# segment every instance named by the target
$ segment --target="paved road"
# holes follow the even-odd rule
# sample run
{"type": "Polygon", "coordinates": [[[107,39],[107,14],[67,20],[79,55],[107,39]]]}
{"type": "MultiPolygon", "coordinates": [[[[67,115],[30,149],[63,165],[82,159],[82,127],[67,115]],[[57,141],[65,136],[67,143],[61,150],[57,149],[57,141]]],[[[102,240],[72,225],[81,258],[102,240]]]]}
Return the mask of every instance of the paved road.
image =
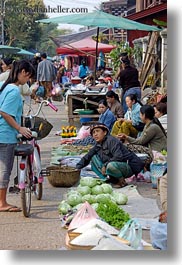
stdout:
{"type": "MultiPolygon", "coordinates": [[[[36,249],[48,250],[59,249],[64,246],[65,236],[65,230],[61,228],[61,226],[57,209],[59,203],[62,199],[62,197],[66,189],[62,188],[55,188],[51,186],[45,177],[44,186],[43,197],[40,202],[33,198],[31,216],[29,219],[22,216],[22,212],[18,213],[0,213],[0,249],[36,249]]],[[[67,117],[64,104],[59,102],[54,102],[58,107],[59,109],[57,113],[55,112],[47,106],[43,108],[44,115],[54,126],[49,136],[39,141],[41,147],[42,165],[44,169],[50,164],[51,148],[59,146],[60,137],[55,135],[56,131],[60,130],[61,124],[67,124],[67,117]]],[[[8,202],[18,206],[20,206],[20,194],[8,194],[8,202]]],[[[33,105],[33,109],[36,109],[38,105],[33,105]]]]}
{"type": "MultiPolygon", "coordinates": [[[[0,213],[0,250],[53,250],[65,248],[65,238],[66,230],[61,227],[61,225],[57,209],[59,203],[62,199],[67,189],[63,188],[56,188],[51,186],[45,177],[44,186],[43,197],[41,201],[33,199],[30,219],[23,217],[22,212],[18,213],[0,213]]],[[[39,142],[41,147],[42,163],[43,168],[49,165],[51,156],[51,148],[59,145],[60,141],[60,137],[55,135],[56,131],[60,130],[61,125],[67,124],[67,113],[63,102],[54,102],[59,109],[57,113],[51,110],[48,106],[44,107],[44,113],[46,117],[54,126],[49,136],[43,139],[39,142]]],[[[156,190],[151,189],[151,185],[149,184],[140,183],[138,189],[141,194],[150,198],[156,198],[156,190]]],[[[20,194],[8,194],[8,202],[18,206],[20,206],[20,194]]],[[[34,110],[38,105],[33,105],[34,110]]],[[[148,235],[146,235],[146,239],[148,239],[148,235]]]]}

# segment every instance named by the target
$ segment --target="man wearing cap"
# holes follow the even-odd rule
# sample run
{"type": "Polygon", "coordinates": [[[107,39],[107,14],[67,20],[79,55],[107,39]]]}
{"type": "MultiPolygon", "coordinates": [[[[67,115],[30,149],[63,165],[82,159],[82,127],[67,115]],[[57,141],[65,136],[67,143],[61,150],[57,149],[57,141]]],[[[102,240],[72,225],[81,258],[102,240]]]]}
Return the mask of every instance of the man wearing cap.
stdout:
{"type": "Polygon", "coordinates": [[[133,94],[137,95],[137,99],[141,99],[141,89],[140,85],[139,78],[138,70],[134,67],[130,65],[130,61],[128,57],[127,56],[123,57],[123,55],[120,59],[122,66],[122,70],[120,71],[119,78],[119,86],[123,89],[122,94],[122,103],[124,110],[125,114],[127,110],[127,108],[125,100],[126,96],[133,94]]]}
{"type": "Polygon", "coordinates": [[[48,60],[47,59],[47,55],[46,53],[42,53],[41,55],[41,59],[42,61],[38,64],[37,73],[37,81],[39,81],[41,85],[45,88],[45,99],[51,101],[52,89],[52,82],[56,80],[56,70],[52,62],[48,60]]]}
{"type": "Polygon", "coordinates": [[[104,180],[104,181],[113,183],[113,187],[118,188],[126,186],[125,178],[131,177],[132,175],[137,174],[143,169],[144,165],[143,161],[133,152],[129,151],[126,147],[121,141],[114,137],[109,134],[109,129],[103,123],[98,123],[93,125],[90,129],[90,133],[96,142],[93,148],[91,148],[87,154],[77,163],[76,168],[81,169],[88,165],[91,161],[91,167],[94,172],[98,175],[100,179],[104,180]]]}

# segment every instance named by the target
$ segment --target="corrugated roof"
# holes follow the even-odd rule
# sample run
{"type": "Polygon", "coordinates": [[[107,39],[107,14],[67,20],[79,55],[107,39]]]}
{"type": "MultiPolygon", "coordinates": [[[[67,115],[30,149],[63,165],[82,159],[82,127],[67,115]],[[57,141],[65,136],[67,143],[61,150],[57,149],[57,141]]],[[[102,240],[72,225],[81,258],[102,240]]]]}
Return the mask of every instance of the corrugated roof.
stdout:
{"type": "MultiPolygon", "coordinates": [[[[65,44],[73,43],[74,42],[79,41],[88,37],[89,37],[93,36],[97,34],[97,27],[90,29],[89,30],[77,33],[69,34],[65,35],[61,35],[57,37],[51,38],[53,37],[50,37],[52,41],[56,44],[57,47],[59,47],[65,44]]],[[[100,27],[99,32],[103,32],[107,30],[107,28],[101,28],[100,27]]]]}

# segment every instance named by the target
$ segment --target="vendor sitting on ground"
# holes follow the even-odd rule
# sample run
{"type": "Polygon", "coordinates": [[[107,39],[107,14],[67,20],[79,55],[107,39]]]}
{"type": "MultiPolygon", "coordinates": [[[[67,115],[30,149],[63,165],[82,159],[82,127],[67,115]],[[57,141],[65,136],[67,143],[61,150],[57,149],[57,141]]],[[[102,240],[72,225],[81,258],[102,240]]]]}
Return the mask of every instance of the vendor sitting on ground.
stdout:
{"type": "Polygon", "coordinates": [[[116,136],[119,134],[124,133],[124,134],[135,138],[137,137],[139,132],[143,131],[144,125],[140,117],[140,109],[142,105],[142,103],[141,102],[137,100],[137,96],[133,94],[131,94],[127,96],[125,100],[127,105],[128,109],[124,116],[124,118],[119,118],[114,124],[111,133],[111,135],[116,136]]]}
{"type": "Polygon", "coordinates": [[[91,126],[90,130],[91,136],[95,139],[96,143],[85,156],[81,158],[81,160],[77,163],[76,168],[81,169],[87,166],[91,161],[91,168],[99,177],[101,179],[107,182],[110,182],[114,184],[113,187],[117,188],[126,186],[125,178],[131,177],[133,174],[137,174],[143,169],[144,165],[143,161],[133,152],[129,151],[122,143],[121,141],[114,137],[109,134],[109,129],[103,123],[98,123],[91,126]]]}
{"type": "Polygon", "coordinates": [[[106,100],[104,99],[103,99],[99,101],[98,106],[98,111],[100,115],[98,120],[99,122],[104,124],[108,127],[109,131],[111,131],[114,123],[115,123],[116,119],[114,115],[110,109],[109,108],[106,100]]]}
{"type": "Polygon", "coordinates": [[[167,103],[162,102],[158,102],[155,106],[154,104],[155,116],[156,117],[157,117],[164,129],[167,135],[167,103]]]}
{"type": "Polygon", "coordinates": [[[117,136],[119,140],[125,141],[128,143],[127,148],[128,148],[136,153],[144,153],[148,155],[149,157],[147,161],[146,162],[146,167],[148,171],[149,167],[149,166],[153,159],[153,156],[152,151],[156,151],[160,152],[163,150],[167,150],[167,139],[165,131],[158,119],[155,116],[155,114],[154,107],[150,105],[145,105],[140,108],[140,116],[142,121],[145,125],[140,137],[136,138],[136,139],[127,135],[122,133],[117,136]]]}
{"type": "Polygon", "coordinates": [[[111,111],[112,111],[116,118],[123,118],[124,116],[124,112],[121,104],[119,98],[118,94],[117,94],[112,90],[111,90],[106,93],[106,99],[109,107],[111,111]]]}

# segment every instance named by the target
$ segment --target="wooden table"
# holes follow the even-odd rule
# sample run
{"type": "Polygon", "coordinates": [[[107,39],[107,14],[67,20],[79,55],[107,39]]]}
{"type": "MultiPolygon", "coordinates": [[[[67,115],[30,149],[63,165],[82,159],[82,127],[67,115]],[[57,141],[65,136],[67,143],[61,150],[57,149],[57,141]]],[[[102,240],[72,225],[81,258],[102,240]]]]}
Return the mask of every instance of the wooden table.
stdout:
{"type": "Polygon", "coordinates": [[[73,125],[74,123],[74,118],[78,118],[76,117],[83,118],[97,118],[98,120],[99,115],[97,111],[98,105],[98,103],[100,100],[105,98],[105,94],[91,93],[87,94],[72,94],[68,95],[67,103],[68,105],[68,121],[70,125],[73,125]],[[87,98],[88,109],[91,109],[96,113],[85,115],[74,114],[74,110],[77,109],[84,109],[84,100],[87,98]]]}

